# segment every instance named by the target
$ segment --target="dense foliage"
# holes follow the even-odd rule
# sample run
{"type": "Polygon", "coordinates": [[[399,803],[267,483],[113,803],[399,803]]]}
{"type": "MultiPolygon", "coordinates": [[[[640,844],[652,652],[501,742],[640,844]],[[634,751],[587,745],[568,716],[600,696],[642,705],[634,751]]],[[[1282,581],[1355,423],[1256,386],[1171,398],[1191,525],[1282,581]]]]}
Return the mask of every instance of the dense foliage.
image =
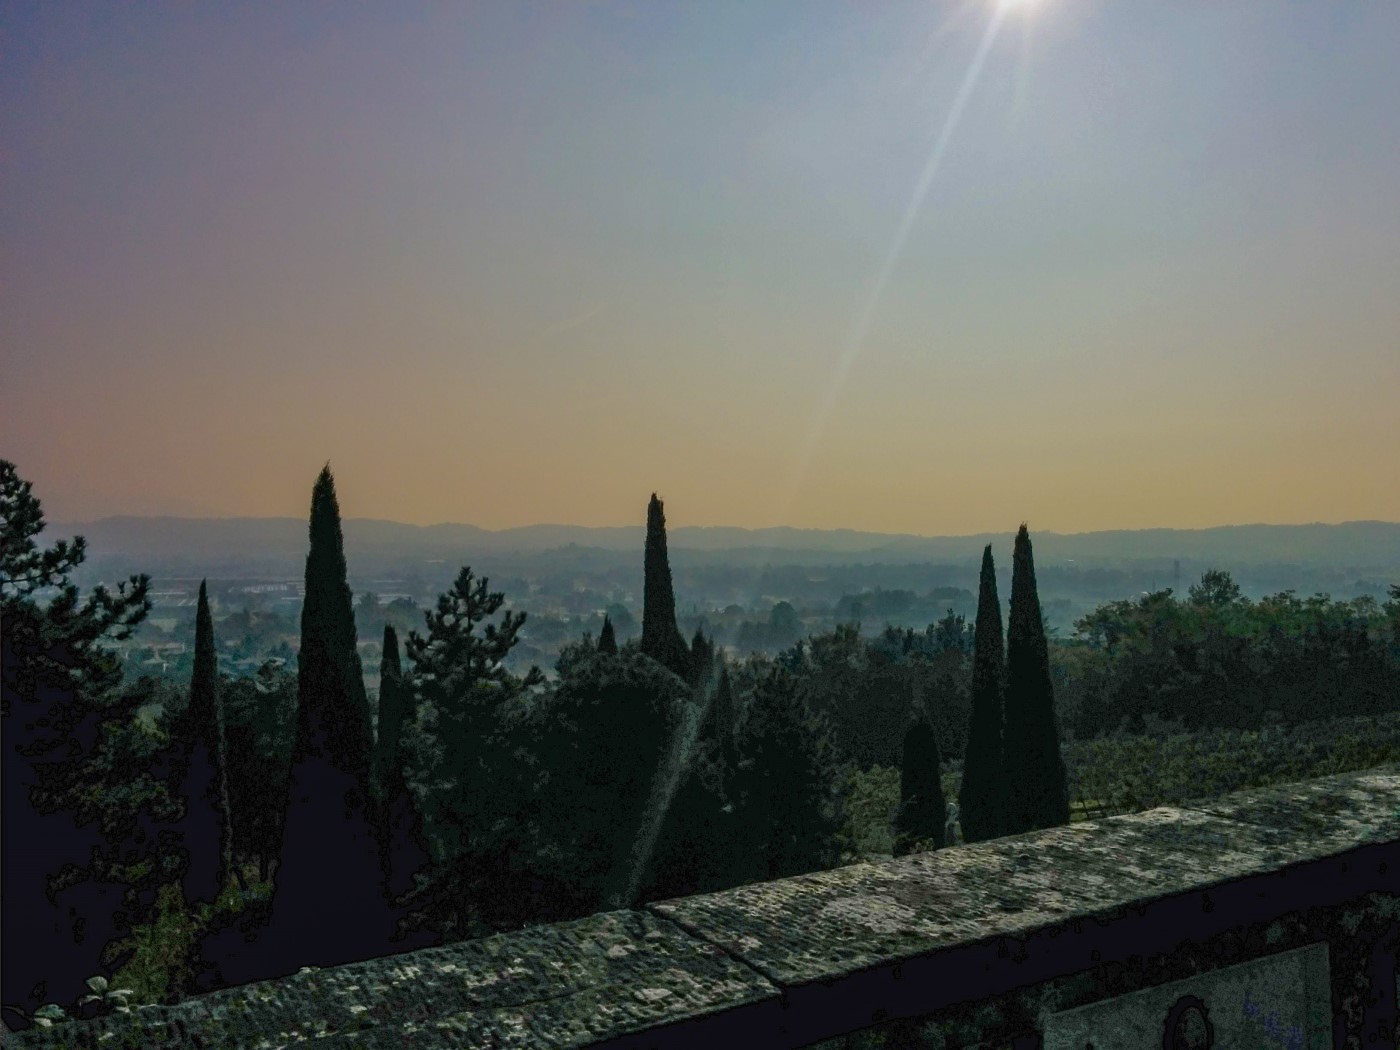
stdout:
{"type": "Polygon", "coordinates": [[[149,613],[148,578],[132,577],[113,593],[99,586],[82,602],[70,576],[86,557],[82,537],[43,549],[35,542],[44,527],[41,505],[11,462],[0,461],[0,695],[3,699],[3,922],[2,999],[5,1024],[21,1028],[46,1000],[71,1005],[84,991],[83,980],[111,969],[106,950],[140,916],[157,879],[179,875],[178,864],[156,844],[160,822],[174,817],[167,794],[142,765],[154,756],[154,742],[136,726],[136,711],[146,699],[139,689],[123,689],[121,664],[103,643],[125,637],[149,613]]]}
{"type": "Polygon", "coordinates": [[[1272,723],[1297,724],[1322,717],[1374,714],[1394,710],[1400,693],[1400,588],[1392,587],[1392,599],[1382,607],[1370,597],[1338,602],[1320,594],[1304,600],[1287,591],[1252,602],[1242,596],[1227,573],[1209,572],[1182,602],[1169,589],[1105,605],[1076,623],[1079,645],[1062,649],[1063,681],[1060,689],[1077,711],[1069,721],[1076,735],[1088,738],[1120,727],[1141,732],[1150,716],[1171,721],[1186,729],[1213,727],[1250,728],[1272,723]]]}
{"type": "Polygon", "coordinates": [[[900,804],[894,818],[895,836],[892,853],[897,857],[921,847],[939,849],[945,846],[945,799],[941,779],[941,760],[935,735],[925,721],[917,721],[905,734],[900,783],[900,804]]]}
{"type": "MultiPolygon", "coordinates": [[[[298,671],[269,660],[253,677],[218,677],[208,605],[201,601],[188,689],[144,679],[122,689],[119,668],[97,642],[131,628],[145,614],[145,580],[80,605],[66,575],[82,558],[82,542],[37,551],[38,505],[4,463],[5,739],[5,788],[5,1002],[28,1010],[100,969],[99,949],[137,918],[151,918],[124,942],[124,978],[144,998],[172,998],[200,985],[199,951],[220,964],[213,983],[257,977],[803,872],[867,857],[952,845],[943,800],[961,795],[966,840],[1400,758],[1400,588],[1386,605],[1278,596],[1251,604],[1226,573],[1208,572],[1182,602],[1163,592],[1097,609],[1066,642],[1047,639],[1026,528],[1016,537],[1006,646],[990,546],[985,552],[975,626],[955,608],[923,629],[891,625],[869,638],[852,622],[807,639],[795,608],[783,601],[750,633],[788,643],[776,657],[726,654],[702,622],[687,646],[677,626],[661,504],[653,496],[644,562],[645,608],[639,641],[622,605],[608,608],[596,644],[588,634],[560,651],[551,682],[537,669],[512,673],[526,618],[466,566],[410,632],[400,660],[397,623],[371,594],[357,608],[384,635],[376,718],[364,687],[334,488],[327,468],[314,487],[298,671]],[[179,893],[182,865],[152,845],[172,808],[158,780],[161,745],[175,755],[222,724],[232,838],[176,830],[174,846],[199,854],[189,871],[233,869],[244,889],[179,893]],[[81,900],[95,936],[63,957],[15,964],[13,929],[60,932],[75,878],[106,888],[81,900]],[[39,869],[12,868],[17,831],[45,844],[39,869]],[[153,729],[135,711],[155,701],[165,710],[153,729]],[[1361,717],[1318,723],[1338,711],[1361,717]],[[81,830],[73,816],[102,818],[81,830]]],[[[898,591],[875,591],[867,608],[909,608],[898,591]]],[[[236,633],[257,627],[247,611],[224,618],[236,633]]]]}
{"type": "Polygon", "coordinates": [[[228,786],[234,836],[235,866],[254,865],[258,879],[266,883],[282,839],[284,788],[289,775],[296,724],[297,675],[285,667],[268,661],[253,676],[223,679],[220,686],[228,764],[228,786]]]}
{"type": "Polygon", "coordinates": [[[1215,728],[1190,732],[1159,732],[1154,734],[1108,736],[1068,743],[1065,748],[1071,798],[1086,816],[1122,813],[1269,784],[1296,781],[1400,761],[1400,711],[1382,715],[1328,719],[1290,727],[1279,725],[1254,729],[1215,728]]]}
{"type": "Polygon", "coordinates": [[[510,924],[519,913],[512,888],[518,883],[513,871],[519,810],[531,787],[531,771],[515,757],[519,724],[528,711],[527,693],[543,679],[536,668],[522,679],[506,670],[505,661],[525,621],[525,613],[502,612],[504,593],[489,591],[489,581],[463,566],[453,586],[425,616],[426,634],[410,633],[406,648],[411,667],[404,675],[404,687],[411,692],[415,718],[404,723],[402,743],[404,775],[418,804],[431,862],[412,895],[415,926],[441,934],[461,936],[510,924]],[[500,622],[490,621],[500,611],[500,622]]]}

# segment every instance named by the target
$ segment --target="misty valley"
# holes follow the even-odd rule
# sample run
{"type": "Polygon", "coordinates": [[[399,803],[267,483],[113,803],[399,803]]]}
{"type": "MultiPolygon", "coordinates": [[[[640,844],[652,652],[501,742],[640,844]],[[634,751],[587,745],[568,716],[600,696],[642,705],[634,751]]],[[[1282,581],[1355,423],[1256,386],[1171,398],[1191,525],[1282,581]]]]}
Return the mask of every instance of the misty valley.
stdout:
{"type": "Polygon", "coordinates": [[[869,860],[901,856],[1400,760],[1400,585],[1383,583],[1384,565],[1240,563],[1241,579],[1351,579],[1349,597],[1247,594],[1228,568],[1206,567],[1180,591],[1186,557],[1095,565],[1083,556],[1036,567],[1028,528],[949,560],[887,563],[858,554],[733,556],[669,548],[662,501],[653,494],[634,550],[564,548],[483,557],[508,568],[492,578],[443,558],[356,570],[329,466],[315,482],[302,577],[227,572],[222,579],[134,575],[116,588],[93,581],[84,539],[47,539],[39,501],[9,463],[2,463],[5,759],[5,1024],[19,1027],[186,998],[221,987],[869,860]]]}

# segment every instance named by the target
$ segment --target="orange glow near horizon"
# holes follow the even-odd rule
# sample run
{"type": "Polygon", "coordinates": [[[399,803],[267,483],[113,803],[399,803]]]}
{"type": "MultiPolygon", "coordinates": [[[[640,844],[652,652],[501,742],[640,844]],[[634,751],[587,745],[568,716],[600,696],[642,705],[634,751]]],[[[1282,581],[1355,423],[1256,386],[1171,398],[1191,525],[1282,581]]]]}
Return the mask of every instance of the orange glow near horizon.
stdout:
{"type": "Polygon", "coordinates": [[[639,524],[656,490],[673,525],[791,526],[950,536],[1031,526],[1053,531],[1400,519],[1394,450],[1400,446],[1400,195],[1400,70],[1388,44],[1400,35],[1400,7],[1338,8],[992,3],[949,5],[554,6],[533,17],[512,5],[404,10],[33,6],[8,19],[0,328],[0,455],[15,462],[55,523],[117,515],[304,516],[317,470],[330,460],[345,516],[498,528],[536,523],[639,524]]]}

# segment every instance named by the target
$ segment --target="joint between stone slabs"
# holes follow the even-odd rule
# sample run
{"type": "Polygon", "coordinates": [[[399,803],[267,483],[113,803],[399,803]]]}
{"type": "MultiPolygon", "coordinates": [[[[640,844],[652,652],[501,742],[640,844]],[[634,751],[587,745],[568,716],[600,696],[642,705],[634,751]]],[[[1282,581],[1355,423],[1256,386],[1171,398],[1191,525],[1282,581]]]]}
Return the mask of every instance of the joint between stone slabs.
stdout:
{"type": "MultiPolygon", "coordinates": [[[[1201,814],[1225,822],[1247,827],[1261,828],[1271,831],[1279,831],[1278,826],[1260,818],[1249,819],[1235,814],[1226,815],[1218,812],[1210,807],[1219,803],[1220,799],[1198,798],[1169,804],[1161,808],[1172,808],[1201,814]]],[[[1321,859],[1335,854],[1323,853],[1317,855],[1316,859],[1321,859]]],[[[1343,852],[1352,847],[1342,846],[1337,852],[1343,852]]],[[[1221,798],[1230,798],[1227,794],[1221,798]]]]}
{"type": "Polygon", "coordinates": [[[758,964],[737,953],[721,942],[707,935],[700,929],[675,917],[657,911],[652,902],[643,906],[647,914],[678,929],[689,937],[713,947],[745,969],[757,975],[775,995],[786,997],[786,987],[777,977],[758,964]]]}

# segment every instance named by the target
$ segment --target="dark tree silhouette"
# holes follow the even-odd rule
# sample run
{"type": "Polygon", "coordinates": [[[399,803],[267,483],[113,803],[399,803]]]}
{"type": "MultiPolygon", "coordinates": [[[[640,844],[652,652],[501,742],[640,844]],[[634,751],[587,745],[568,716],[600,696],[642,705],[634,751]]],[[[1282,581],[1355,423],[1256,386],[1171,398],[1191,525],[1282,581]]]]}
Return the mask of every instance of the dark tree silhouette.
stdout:
{"type": "Polygon", "coordinates": [[[118,693],[122,666],[102,642],[125,639],[149,612],[148,576],[133,576],[113,594],[100,585],[81,604],[69,576],[86,557],[82,537],[41,550],[34,541],[45,527],[40,504],[11,462],[0,460],[0,709],[3,713],[3,814],[0,862],[3,872],[0,992],[6,1027],[26,1028],[34,1009],[48,1001],[71,1007],[85,991],[85,978],[114,971],[103,950],[131,927],[130,884],[117,857],[129,864],[154,854],[149,837],[132,851],[121,848],[132,824],[119,816],[113,788],[129,801],[156,787],[143,772],[106,748],[109,733],[129,725],[144,697],[138,692],[118,693]]]}
{"type": "Polygon", "coordinates": [[[965,842],[971,843],[999,837],[1004,821],[1006,778],[1003,751],[1003,699],[1005,683],[1005,658],[1002,621],[991,545],[987,545],[983,555],[975,631],[969,731],[960,794],[960,818],[965,842]]]}
{"type": "Polygon", "coordinates": [[[436,607],[426,614],[426,637],[411,631],[405,648],[413,669],[404,679],[417,704],[421,750],[414,756],[416,775],[425,782],[423,819],[434,862],[423,884],[409,894],[414,926],[453,936],[468,936],[500,927],[519,913],[514,911],[518,888],[513,878],[517,808],[525,772],[518,769],[505,731],[526,690],[544,681],[536,666],[521,679],[504,666],[527,614],[503,612],[499,623],[486,622],[504,606],[504,593],[490,592],[487,578],[479,579],[464,565],[449,592],[439,596],[436,607]]]}
{"type": "Polygon", "coordinates": [[[234,837],[235,858],[257,863],[259,880],[267,881],[280,844],[288,778],[295,731],[297,679],[295,673],[268,661],[253,678],[239,678],[223,684],[219,694],[223,713],[227,776],[234,837]]]}
{"type": "Polygon", "coordinates": [[[910,852],[921,842],[931,841],[935,849],[945,847],[946,802],[941,782],[941,758],[935,734],[927,723],[921,719],[910,726],[904,737],[901,776],[901,801],[893,822],[895,831],[894,856],[901,856],[910,852]]]}
{"type": "Polygon", "coordinates": [[[618,648],[613,625],[609,616],[605,614],[604,621],[600,630],[597,646],[598,653],[613,655],[618,653],[618,648]]]}
{"type": "Polygon", "coordinates": [[[832,866],[840,855],[836,835],[844,820],[844,800],[840,792],[829,722],[811,712],[789,671],[774,665],[756,683],[739,745],[740,761],[731,790],[737,825],[733,858],[736,865],[733,882],[781,878],[832,866]]]}
{"type": "Polygon", "coordinates": [[[700,627],[697,627],[689,647],[689,657],[691,669],[691,685],[698,689],[703,689],[712,677],[716,650],[712,639],[707,638],[700,627]]]}
{"type": "Polygon", "coordinates": [[[381,872],[371,793],[371,737],[343,546],[343,536],[333,478],[327,464],[316,481],[312,496],[299,655],[297,729],[294,743],[270,921],[252,952],[229,950],[223,957],[223,978],[230,983],[289,974],[306,965],[325,966],[370,958],[387,951],[394,923],[381,891],[381,872]]]}
{"type": "MultiPolygon", "coordinates": [[[[401,688],[403,675],[397,633],[392,625],[386,624],[383,629],[374,774],[381,794],[387,797],[399,758],[399,747],[405,722],[412,720],[413,696],[401,688]]],[[[402,776],[401,768],[397,773],[402,776]]]]}
{"type": "Polygon", "coordinates": [[[1031,543],[1024,523],[1015,539],[1008,647],[1005,703],[1004,764],[1007,795],[1005,834],[1016,834],[1070,823],[1066,773],[1059,745],[1046,637],[1036,587],[1031,543]]]}
{"type": "Polygon", "coordinates": [[[729,800],[739,767],[737,706],[728,669],[721,664],[718,682],[699,687],[701,710],[690,714],[699,721],[683,772],[658,834],[645,878],[638,887],[638,900],[656,900],[726,889],[751,876],[736,873],[732,852],[739,819],[729,800]]]}
{"type": "Polygon", "coordinates": [[[615,658],[599,654],[578,661],[536,708],[534,748],[540,769],[549,771],[537,812],[544,845],[535,869],[553,888],[550,901],[541,902],[556,920],[633,902],[630,897],[643,880],[651,844],[664,819],[658,787],[676,770],[672,763],[690,758],[679,753],[688,719],[695,714],[686,682],[629,646],[615,658]]]}
{"type": "Polygon", "coordinates": [[[644,585],[641,651],[684,679],[690,680],[691,663],[689,651],[677,626],[672,578],[668,558],[663,504],[653,492],[648,508],[644,560],[644,585]]]}
{"type": "Polygon", "coordinates": [[[397,635],[391,624],[384,627],[380,688],[377,754],[377,774],[382,811],[381,860],[386,891],[391,901],[414,887],[413,875],[427,866],[429,856],[420,815],[406,781],[401,743],[404,727],[414,721],[416,708],[413,691],[404,683],[397,635]]]}
{"type": "Polygon", "coordinates": [[[198,598],[193,669],[188,706],[170,723],[170,762],[174,777],[174,796],[184,802],[187,811],[177,827],[182,836],[187,863],[181,883],[187,905],[199,900],[215,902],[233,871],[233,847],[222,712],[220,703],[213,624],[207,597],[207,581],[201,581],[198,598]]]}
{"type": "Polygon", "coordinates": [[[712,740],[716,744],[717,756],[727,773],[732,773],[738,766],[737,742],[739,729],[738,708],[728,667],[723,665],[701,725],[700,738],[707,741],[712,740]]]}

